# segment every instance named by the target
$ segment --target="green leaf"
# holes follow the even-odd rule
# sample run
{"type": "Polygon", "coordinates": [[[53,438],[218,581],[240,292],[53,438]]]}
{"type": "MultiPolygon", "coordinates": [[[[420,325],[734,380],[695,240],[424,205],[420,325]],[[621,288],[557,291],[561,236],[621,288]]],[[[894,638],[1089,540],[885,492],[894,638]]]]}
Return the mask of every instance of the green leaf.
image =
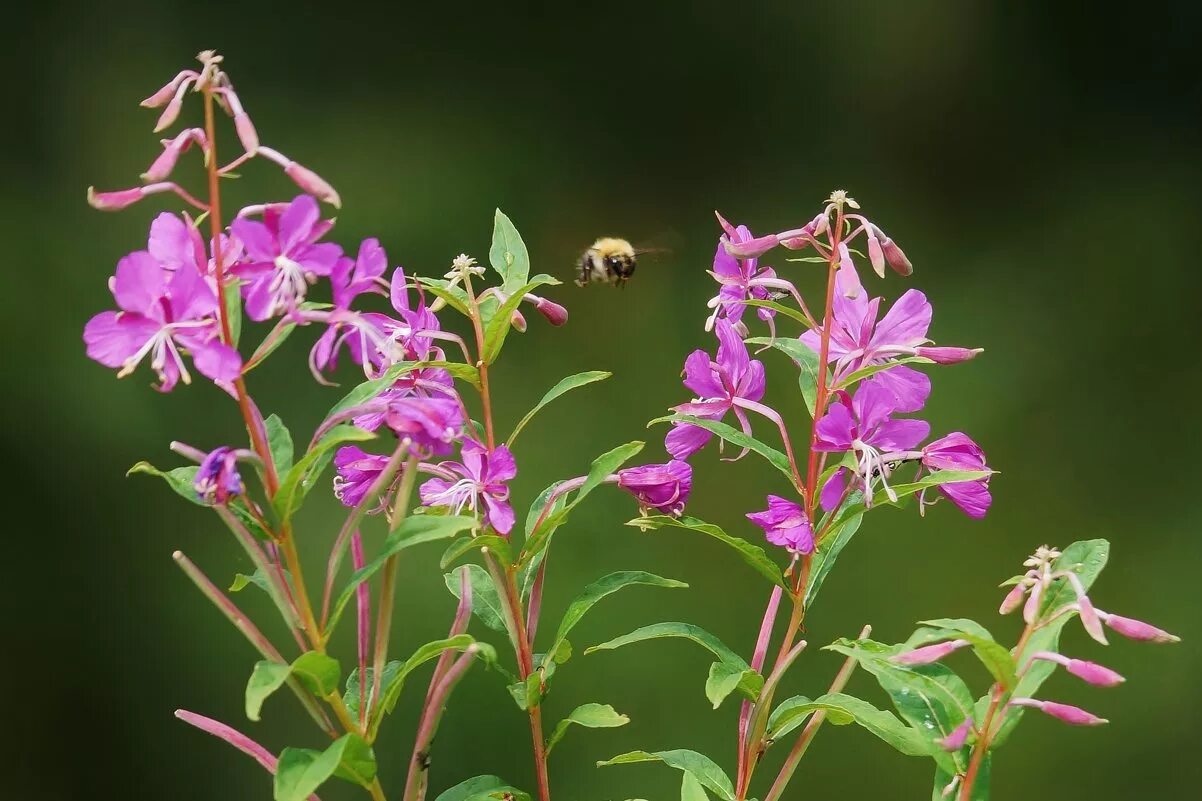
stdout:
{"type": "Polygon", "coordinates": [[[1016,664],[1008,649],[997,643],[987,629],[974,621],[967,619],[936,619],[920,621],[921,625],[933,627],[935,631],[929,641],[945,639],[966,639],[971,643],[974,653],[1001,685],[1008,691],[1014,688],[1016,680],[1016,664]]]}
{"type": "Polygon", "coordinates": [[[326,697],[337,692],[340,683],[341,669],[337,660],[323,653],[310,651],[299,656],[292,664],[291,668],[292,672],[310,692],[319,697],[326,697]]]}
{"type": "Polygon", "coordinates": [[[682,774],[681,801],[710,801],[709,797],[704,788],[698,780],[690,773],[686,772],[682,774]]]}
{"type": "Polygon", "coordinates": [[[654,639],[672,637],[689,639],[701,645],[712,653],[720,660],[729,664],[747,666],[745,661],[716,637],[703,629],[692,624],[676,622],[665,622],[645,626],[627,634],[586,649],[585,655],[602,650],[611,650],[634,643],[654,639]]]}
{"type": "Polygon", "coordinates": [[[796,483],[786,454],[753,437],[746,435],[740,430],[720,421],[709,420],[690,415],[672,414],[649,421],[648,426],[665,422],[690,424],[710,431],[723,440],[741,449],[746,449],[759,454],[786,476],[792,486],[796,483]]]}
{"type": "Polygon", "coordinates": [[[191,466],[175,468],[169,471],[162,471],[145,461],[140,461],[127,470],[126,475],[145,474],[162,478],[172,490],[182,497],[197,505],[206,505],[194,488],[194,482],[199,466],[191,466]]]}
{"type": "Polygon", "coordinates": [[[881,364],[870,365],[854,371],[838,382],[832,389],[848,389],[857,382],[876,374],[900,365],[913,364],[934,364],[933,360],[918,356],[912,356],[881,364]]]}
{"type": "MultiPolygon", "coordinates": [[[[343,701],[351,718],[357,720],[360,713],[360,701],[363,694],[360,681],[360,670],[356,667],[347,678],[343,701]]],[[[403,664],[400,660],[391,660],[386,663],[383,669],[381,687],[388,688],[403,664]]],[[[370,694],[374,679],[374,668],[370,666],[366,670],[366,691],[370,694]]]]}
{"type": "Polygon", "coordinates": [[[796,696],[781,703],[772,713],[768,721],[767,738],[774,740],[779,739],[801,725],[810,714],[819,711],[825,712],[828,721],[835,725],[858,724],[903,754],[914,756],[932,756],[932,744],[915,729],[905,724],[890,712],[878,709],[871,704],[858,698],[840,693],[824,695],[813,701],[803,696],[796,696]]]}
{"type": "MultiPolygon", "coordinates": [[[[1106,565],[1109,555],[1110,543],[1103,539],[1076,541],[1062,550],[1062,555],[1056,562],[1056,569],[1071,569],[1076,575],[1087,592],[1106,565]]],[[[1041,651],[1059,652],[1059,641],[1062,630],[1077,613],[1066,613],[1036,630],[1027,643],[1023,653],[1032,654],[1041,651]]],[[[1040,687],[1055,670],[1055,664],[1044,660],[1035,660],[1017,683],[1014,694],[1021,697],[1034,697],[1040,687]]],[[[1077,596],[1066,578],[1053,581],[1045,594],[1040,611],[1041,617],[1074,601],[1077,596]]],[[[1023,715],[1023,707],[1009,707],[1006,711],[1000,727],[992,740],[992,747],[996,748],[1006,740],[1023,715]]]]}
{"type": "Polygon", "coordinates": [[[464,316],[470,316],[466,292],[460,286],[450,284],[449,280],[428,278],[417,276],[414,278],[434,295],[449,305],[464,316]]]}
{"type": "Polygon", "coordinates": [[[450,538],[477,525],[475,518],[464,516],[453,516],[418,515],[406,518],[397,529],[388,534],[379,553],[374,558],[352,574],[348,583],[337,599],[325,632],[327,638],[334,629],[343,612],[353,597],[357,587],[381,569],[390,557],[407,548],[428,542],[450,538]]]}
{"type": "Polygon", "coordinates": [[[289,520],[326,467],[332,457],[332,448],[346,442],[358,442],[373,439],[375,434],[348,424],[340,424],[330,430],[293,466],[283,476],[278,490],[272,499],[273,506],[281,521],[289,520]]]}
{"type": "Polygon", "coordinates": [[[529,562],[547,546],[552,533],[565,522],[573,509],[593,490],[643,449],[644,443],[640,441],[635,441],[617,447],[597,457],[591,464],[585,480],[570,502],[565,502],[560,508],[552,510],[539,525],[531,530],[538,515],[554,487],[548,488],[540,498],[544,500],[541,505],[536,502],[539,511],[532,507],[527,519],[528,531],[521,558],[522,562],[529,562]]]}
{"type": "Polygon", "coordinates": [[[496,799],[511,795],[513,801],[529,801],[530,795],[514,788],[499,777],[491,775],[482,775],[467,780],[450,788],[439,795],[434,801],[484,801],[484,799],[496,799]]]}
{"type": "Polygon", "coordinates": [[[809,413],[813,417],[815,411],[819,365],[817,354],[796,338],[780,338],[754,337],[744,341],[749,344],[769,345],[789,356],[799,369],[799,386],[809,413]]]}
{"type": "Polygon", "coordinates": [[[241,287],[239,281],[235,280],[226,284],[223,289],[223,294],[231,336],[231,346],[236,349],[240,339],[242,324],[242,312],[241,287]]]}
{"type": "Polygon", "coordinates": [[[519,421],[506,441],[510,448],[520,432],[542,408],[565,393],[588,384],[604,380],[612,376],[612,372],[604,371],[588,371],[566,377],[553,386],[531,410],[519,421]]]}
{"type": "Polygon", "coordinates": [[[862,506],[856,512],[846,519],[835,523],[816,546],[811,568],[811,576],[805,591],[804,608],[809,610],[841,552],[857,532],[862,521],[862,506]]]}
{"type": "Polygon", "coordinates": [[[474,638],[465,633],[451,637],[429,642],[421,646],[390,676],[385,671],[381,695],[383,712],[389,713],[393,711],[401,693],[406,677],[422,664],[438,657],[447,651],[463,651],[475,642],[474,638]]]}
{"type": "Polygon", "coordinates": [[[635,585],[642,585],[669,588],[688,588],[686,583],[642,571],[619,571],[607,575],[589,584],[583,591],[569,606],[565,612],[549,652],[554,654],[574,627],[599,600],[623,588],[635,585]]]}
{"type": "Polygon", "coordinates": [[[266,418],[264,422],[267,435],[269,448],[276,471],[281,475],[286,474],[292,467],[294,455],[294,449],[293,440],[288,429],[278,415],[272,414],[266,418]]]}
{"type": "Polygon", "coordinates": [[[527,248],[519,233],[510,218],[497,208],[494,217],[494,226],[489,255],[490,264],[502,279],[502,287],[507,295],[513,295],[527,282],[530,269],[530,260],[527,248]]]}
{"type": "Polygon", "coordinates": [[[449,545],[440,560],[440,566],[443,570],[471,551],[477,549],[488,549],[493,553],[505,564],[509,564],[513,561],[508,539],[497,535],[481,535],[479,536],[462,538],[449,545]]]}
{"type": "Polygon", "coordinates": [[[281,752],[274,780],[274,801],[304,801],[332,776],[336,775],[367,787],[375,777],[376,768],[374,756],[369,745],[356,734],[347,734],[337,740],[323,752],[306,749],[286,748],[281,752]]]}
{"type": "Polygon", "coordinates": [[[659,761],[669,766],[690,774],[704,787],[714,792],[724,801],[734,801],[734,793],[733,784],[721,768],[706,756],[690,750],[679,749],[659,752],[634,751],[619,755],[605,761],[597,762],[598,766],[605,766],[643,762],[659,761]]]}
{"type": "Polygon", "coordinates": [[[470,584],[472,588],[472,613],[488,627],[499,632],[507,633],[504,610],[498,590],[487,570],[477,564],[468,564],[455,569],[444,576],[447,587],[456,598],[460,598],[461,571],[468,571],[470,584]]]}
{"type": "Polygon", "coordinates": [[[480,386],[478,370],[470,365],[456,362],[436,361],[417,362],[412,360],[391,365],[380,377],[363,382],[352,389],[337,403],[328,412],[325,419],[329,420],[347,411],[370,401],[395,384],[397,380],[407,373],[426,368],[438,368],[445,369],[454,377],[467,381],[476,387],[480,386]]]}
{"type": "Polygon", "coordinates": [[[735,301],[746,306],[769,309],[795,320],[801,323],[809,329],[810,323],[800,311],[791,307],[771,300],[749,299],[735,301]]]}
{"type": "Polygon", "coordinates": [[[719,661],[711,664],[705,687],[706,695],[716,710],[734,690],[739,690],[751,699],[757,698],[765,680],[757,671],[727,662],[719,661]]]}
{"type": "Polygon", "coordinates": [[[558,280],[548,275],[540,274],[518,288],[500,305],[487,325],[484,335],[484,344],[482,358],[486,364],[492,364],[500,354],[511,327],[511,317],[527,294],[539,286],[560,284],[558,280]]]}
{"type": "MultiPolygon", "coordinates": [[[[296,323],[287,317],[282,317],[265,337],[249,358],[244,361],[243,370],[243,376],[258,366],[288,339],[297,327],[296,323]]],[[[300,306],[300,310],[319,310],[332,308],[332,304],[328,303],[305,301],[300,306]]]]}
{"type": "Polygon", "coordinates": [[[789,586],[784,580],[781,569],[766,553],[763,549],[744,540],[730,535],[719,527],[696,518],[686,516],[679,518],[661,515],[632,519],[626,525],[647,529],[659,529],[665,527],[673,527],[696,531],[721,541],[733,549],[743,561],[774,584],[788,590],[789,586]]]}
{"type": "Polygon", "coordinates": [[[252,721],[259,721],[262,705],[266,699],[284,684],[291,674],[292,669],[290,665],[266,661],[259,661],[255,665],[245,691],[245,710],[247,718],[252,721]]]}
{"type": "Polygon", "coordinates": [[[587,703],[577,707],[565,718],[558,723],[546,743],[546,753],[549,754],[553,748],[562,738],[572,723],[589,728],[606,728],[619,727],[627,724],[630,720],[628,716],[618,713],[612,706],[595,703],[587,703]]]}
{"type": "Polygon", "coordinates": [[[964,471],[940,470],[925,476],[915,482],[890,485],[897,501],[889,497],[888,490],[882,488],[873,495],[873,505],[899,505],[902,500],[925,489],[938,486],[944,484],[977,480],[990,477],[994,471],[964,471]]]}
{"type": "MultiPolygon", "coordinates": [[[[982,758],[975,782],[971,791],[970,801],[989,801],[990,795],[991,752],[987,752],[982,758]]],[[[948,801],[959,796],[952,793],[945,795],[944,791],[953,780],[955,772],[943,764],[937,766],[931,799],[935,801],[948,801]]]]}

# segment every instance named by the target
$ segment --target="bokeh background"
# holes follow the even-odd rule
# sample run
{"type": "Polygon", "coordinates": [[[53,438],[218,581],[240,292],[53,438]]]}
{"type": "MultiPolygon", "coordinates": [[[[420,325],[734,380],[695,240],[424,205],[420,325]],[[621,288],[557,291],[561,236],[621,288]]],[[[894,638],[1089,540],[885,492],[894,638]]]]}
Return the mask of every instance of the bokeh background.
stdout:
{"type": "MultiPolygon", "coordinates": [[[[677,372],[687,351],[703,345],[716,210],[761,232],[808,221],[831,188],[847,188],[912,257],[916,275],[870,285],[890,297],[917,285],[933,300],[937,340],[986,348],[978,361],[938,371],[928,413],[936,431],[970,431],[999,470],[991,516],[975,524],[943,504],[928,515],[880,511],[847,551],[812,615],[809,640],[820,645],[871,622],[881,640],[901,640],[925,616],[974,616],[1010,639],[1017,623],[994,617],[1002,581],[1037,544],[1110,537],[1114,555],[1094,594],[1101,606],[1154,621],[1186,638],[1175,648],[1121,643],[1104,652],[1074,629],[1068,648],[1116,667],[1131,680],[1117,691],[1087,690],[1058,675],[1046,692],[1113,719],[1113,726],[1081,732],[1033,715],[996,760],[995,798],[1117,799],[1188,796],[1202,779],[1194,748],[1202,691],[1202,618],[1199,614],[1200,278],[1197,255],[1202,207],[1197,46],[1202,20],[1197,3],[1154,3],[1114,14],[1069,3],[981,2],[437,4],[44,3],[8,12],[1,224],[5,246],[4,537],[4,798],[268,799],[271,784],[257,766],[170,717],[180,705],[237,724],[273,748],[319,743],[287,696],[271,699],[260,725],[243,720],[241,693],[255,656],[172,566],[170,552],[180,547],[221,582],[246,566],[215,520],[150,481],[122,477],[137,459],[173,463],[166,444],[176,437],[208,448],[238,435],[236,410],[210,387],[149,392],[147,373],[121,382],[83,357],[82,324],[111,303],[104,282],[119,256],[140,246],[158,201],[112,216],[87,209],[83,189],[125,187],[155,156],[154,115],[136,104],[205,47],[219,48],[265,141],[324,173],[346,200],[335,234],[350,249],[365,235],[380,236],[395,263],[434,276],[460,251],[486,255],[493,207],[506,209],[527,239],[536,269],[568,278],[575,255],[601,233],[673,248],[643,265],[627,292],[566,286],[552,292],[573,314],[568,327],[551,331],[533,314],[529,334],[513,337],[495,379],[499,417],[514,421],[562,374],[608,368],[616,377],[549,407],[520,444],[519,508],[552,479],[579,474],[596,452],[644,436],[654,460],[662,433],[642,425],[685,397],[677,372]]],[[[562,799],[673,798],[679,775],[659,766],[593,769],[592,762],[629,749],[695,748],[733,770],[734,703],[712,712],[702,694],[707,654],[681,641],[573,659],[562,671],[546,712],[554,720],[582,701],[607,701],[634,717],[626,729],[572,732],[553,757],[552,778],[562,799]]],[[[627,498],[599,492],[559,535],[546,597],[549,622],[585,582],[613,569],[639,568],[689,580],[689,591],[633,590],[598,607],[572,638],[582,647],[655,620],[688,619],[749,652],[767,589],[719,545],[680,533],[641,534],[621,525],[633,512],[627,498]]],[[[435,746],[433,788],[488,771],[530,786],[525,723],[494,674],[474,671],[455,697],[435,746]]],[[[899,756],[861,730],[826,728],[805,760],[788,798],[928,798],[930,763],[899,756]]],[[[756,540],[742,515],[780,485],[754,458],[728,465],[708,451],[697,462],[694,513],[756,540]]],[[[250,381],[261,405],[308,432],[339,393],[312,383],[305,370],[306,332],[250,381]]],[[[405,558],[396,640],[402,651],[444,633],[453,609],[432,550],[405,558]]],[[[385,785],[400,787],[415,713],[413,691],[378,747],[385,785]]],[[[267,165],[253,165],[226,203],[289,197],[293,188],[267,165]]],[[[788,685],[791,692],[821,693],[839,661],[814,648],[788,685]]],[[[800,422],[789,364],[768,353],[772,398],[800,422]]],[[[303,536],[320,542],[339,518],[326,498],[308,508],[303,536]]],[[[849,690],[886,705],[872,681],[858,675],[849,690]]],[[[819,284],[804,264],[788,271],[811,294],[819,284]]],[[[960,664],[982,690],[987,680],[968,659],[960,664]]],[[[252,615],[270,611],[259,598],[242,597],[252,615]]]]}

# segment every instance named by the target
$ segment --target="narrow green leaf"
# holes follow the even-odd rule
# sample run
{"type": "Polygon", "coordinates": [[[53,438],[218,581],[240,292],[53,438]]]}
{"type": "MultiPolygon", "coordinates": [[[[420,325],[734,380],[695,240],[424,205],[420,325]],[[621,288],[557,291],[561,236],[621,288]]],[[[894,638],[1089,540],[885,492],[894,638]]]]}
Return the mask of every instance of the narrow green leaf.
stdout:
{"type": "Polygon", "coordinates": [[[679,749],[659,752],[634,751],[619,755],[605,761],[597,762],[598,766],[605,766],[657,761],[690,774],[704,787],[718,795],[723,801],[734,801],[734,791],[732,782],[719,766],[707,757],[694,751],[679,749]]]}
{"type": "Polygon", "coordinates": [[[799,386],[811,418],[815,410],[819,367],[818,362],[818,355],[798,339],[789,337],[779,338],[756,337],[745,340],[748,344],[768,345],[788,355],[799,369],[799,386]]]}
{"type": "Polygon", "coordinates": [[[499,356],[512,325],[511,318],[525,296],[539,286],[560,284],[558,280],[548,275],[540,274],[518,288],[500,305],[487,325],[484,335],[484,344],[482,358],[486,364],[492,364],[499,356]]]}
{"type": "Polygon", "coordinates": [[[341,673],[340,665],[337,660],[325,654],[314,651],[309,651],[299,656],[292,664],[291,668],[292,672],[310,692],[319,697],[326,697],[336,692],[339,686],[341,673]]]}
{"type": "Polygon", "coordinates": [[[705,687],[706,695],[716,710],[734,690],[740,690],[750,699],[757,698],[764,682],[763,678],[757,671],[735,664],[719,661],[711,665],[705,687]]]}
{"type": "Polygon", "coordinates": [[[798,310],[775,301],[755,299],[745,299],[736,302],[746,306],[769,309],[797,321],[808,328],[810,327],[809,322],[804,315],[798,310]]]}
{"type": "Polygon", "coordinates": [[[890,485],[892,490],[896,497],[896,501],[890,498],[887,490],[883,489],[877,491],[873,497],[873,505],[900,505],[901,501],[923,490],[945,484],[968,481],[973,481],[990,477],[994,471],[963,471],[941,470],[924,476],[915,482],[890,485]]]}
{"type": "Polygon", "coordinates": [[[487,548],[499,558],[503,564],[509,564],[513,561],[508,539],[497,535],[481,535],[474,537],[467,537],[456,540],[446,550],[440,560],[440,568],[445,569],[459,559],[473,550],[487,548]]]}
{"type": "Polygon", "coordinates": [[[174,492],[197,505],[206,505],[195,490],[194,483],[196,475],[199,470],[198,466],[179,467],[168,471],[162,471],[145,461],[140,461],[127,470],[126,475],[145,474],[162,478],[174,492]]]}
{"type": "Polygon", "coordinates": [[[262,706],[265,700],[285,683],[290,675],[292,669],[290,665],[266,661],[259,661],[255,665],[245,691],[245,710],[247,718],[252,721],[259,721],[262,706]]]}
{"type": "Polygon", "coordinates": [[[491,775],[482,775],[467,780],[450,788],[436,797],[435,801],[494,801],[497,799],[510,798],[514,801],[529,801],[530,795],[514,788],[499,777],[491,775]]]}
{"type": "Polygon", "coordinates": [[[283,476],[278,490],[272,499],[273,506],[280,519],[284,521],[289,520],[318,479],[332,457],[333,448],[346,442],[358,442],[373,439],[375,434],[348,424],[340,424],[330,430],[293,466],[283,476]]]}
{"type": "Polygon", "coordinates": [[[348,734],[335,743],[346,740],[346,745],[342,748],[340,760],[334,773],[336,777],[368,789],[376,777],[377,767],[373,751],[370,745],[357,734],[348,734]]]}
{"type": "Polygon", "coordinates": [[[274,801],[304,801],[332,776],[336,775],[364,786],[368,786],[375,777],[376,767],[371,748],[357,734],[347,734],[337,740],[323,752],[306,749],[286,748],[281,752],[274,780],[274,801]]]}
{"type": "Polygon", "coordinates": [[[692,640],[707,649],[720,660],[730,665],[750,669],[744,660],[712,634],[693,624],[674,622],[665,622],[642,627],[632,632],[591,647],[585,650],[585,655],[602,650],[611,650],[634,643],[661,638],[682,638],[692,640]]]}
{"type": "Polygon", "coordinates": [[[468,571],[470,584],[472,588],[472,613],[489,628],[503,633],[507,632],[503,607],[498,590],[487,570],[477,564],[467,564],[459,567],[444,576],[445,582],[449,590],[456,598],[460,598],[460,588],[461,582],[460,571],[468,571]]]}
{"type": "Polygon", "coordinates": [[[927,637],[928,641],[959,638],[969,640],[976,656],[1002,686],[1008,691],[1014,688],[1016,680],[1016,664],[1008,649],[997,643],[987,629],[971,619],[940,619],[920,621],[920,625],[932,627],[934,631],[927,637]]]}
{"type": "MultiPolygon", "coordinates": [[[[243,376],[257,367],[289,338],[297,327],[296,323],[287,317],[279,318],[275,326],[265,337],[249,358],[245,360],[243,368],[243,376]]],[[[319,310],[332,308],[332,304],[328,303],[305,301],[300,306],[300,310],[319,310]]]]}
{"type": "Polygon", "coordinates": [[[354,596],[356,588],[383,567],[388,558],[407,548],[428,542],[450,538],[477,525],[475,518],[464,516],[452,516],[417,515],[406,518],[397,529],[388,534],[379,553],[361,568],[353,573],[347,585],[340,594],[334,606],[325,634],[327,638],[334,629],[344,610],[354,596]]]}
{"type": "Polygon", "coordinates": [[[231,336],[231,345],[236,349],[240,339],[243,315],[240,282],[235,280],[226,284],[223,289],[223,294],[231,336]]]}
{"type": "Polygon", "coordinates": [[[474,638],[465,633],[448,638],[440,639],[423,644],[390,676],[385,672],[381,697],[383,713],[391,713],[395,707],[408,675],[421,665],[440,656],[447,651],[463,651],[475,642],[474,638]]]}
{"type": "Polygon", "coordinates": [[[619,727],[627,724],[630,720],[628,716],[618,713],[612,706],[595,703],[587,703],[577,707],[565,718],[558,723],[546,743],[546,753],[549,754],[554,747],[562,738],[570,726],[574,724],[589,728],[606,728],[619,727]]]}
{"type": "Polygon", "coordinates": [[[554,653],[566,639],[567,635],[592,607],[603,598],[626,587],[640,585],[668,588],[688,588],[686,583],[642,571],[619,571],[607,575],[589,584],[583,591],[569,606],[565,612],[549,652],[554,653]]]}
{"type": "Polygon", "coordinates": [[[264,423],[267,434],[269,447],[274,465],[278,474],[285,475],[292,467],[294,455],[294,449],[293,440],[288,429],[278,415],[272,414],[265,419],[264,423]]]}
{"type": "Polygon", "coordinates": [[[811,568],[811,576],[805,591],[804,608],[809,610],[842,551],[859,529],[862,519],[862,507],[846,519],[835,523],[816,546],[811,568]]]}
{"type": "Polygon", "coordinates": [[[746,449],[756,453],[764,458],[787,477],[791,485],[796,483],[786,454],[753,437],[746,435],[740,430],[720,421],[709,420],[690,415],[674,414],[651,420],[647,426],[665,422],[690,424],[710,431],[723,440],[741,449],[746,449]]]}
{"type": "Polygon", "coordinates": [[[839,381],[832,389],[848,389],[857,382],[876,374],[900,365],[913,364],[934,364],[932,360],[924,357],[914,356],[900,359],[882,364],[869,365],[852,372],[839,381]]]}
{"type": "Polygon", "coordinates": [[[710,801],[709,797],[701,783],[691,773],[685,772],[682,774],[681,801],[710,801]]]}
{"type": "Polygon", "coordinates": [[[510,218],[497,208],[494,217],[494,227],[489,253],[490,264],[502,279],[502,288],[508,296],[515,293],[527,282],[530,269],[530,260],[528,250],[522,238],[510,218]]]}
{"type": "Polygon", "coordinates": [[[471,365],[456,362],[436,361],[417,362],[407,361],[392,365],[380,377],[363,382],[352,389],[337,403],[329,411],[326,416],[327,420],[370,401],[395,384],[397,380],[407,373],[426,368],[439,368],[447,370],[453,377],[466,381],[476,387],[480,386],[478,370],[471,365]]]}
{"type": "Polygon", "coordinates": [[[609,371],[588,371],[566,377],[553,386],[531,410],[519,421],[506,441],[510,448],[520,432],[533,418],[539,411],[551,402],[569,391],[589,384],[607,379],[613,375],[609,371]]]}
{"type": "MultiPolygon", "coordinates": [[[[360,703],[364,693],[361,686],[359,669],[355,668],[347,678],[343,701],[351,718],[357,720],[360,713],[360,703]]],[[[388,689],[403,663],[398,660],[391,660],[384,665],[381,686],[388,689]]],[[[374,668],[369,666],[366,670],[366,689],[369,694],[374,681],[374,668]]]]}
{"type": "Polygon", "coordinates": [[[914,756],[932,756],[932,743],[888,711],[881,710],[866,701],[840,693],[824,695],[813,701],[803,696],[796,696],[781,703],[772,713],[768,721],[767,737],[774,740],[779,739],[801,725],[809,715],[820,710],[825,712],[828,721],[835,725],[858,724],[903,754],[914,756]]]}
{"type": "Polygon", "coordinates": [[[414,279],[421,283],[432,294],[442,300],[464,316],[470,316],[466,292],[460,287],[451,285],[449,281],[441,279],[435,279],[418,276],[414,279]]]}
{"type": "Polygon", "coordinates": [[[719,540],[733,549],[743,561],[774,584],[788,590],[789,586],[784,580],[781,569],[767,554],[763,549],[744,540],[730,535],[719,527],[696,518],[686,516],[679,518],[661,515],[633,519],[626,524],[643,529],[658,529],[666,527],[672,527],[695,531],[719,540]]]}

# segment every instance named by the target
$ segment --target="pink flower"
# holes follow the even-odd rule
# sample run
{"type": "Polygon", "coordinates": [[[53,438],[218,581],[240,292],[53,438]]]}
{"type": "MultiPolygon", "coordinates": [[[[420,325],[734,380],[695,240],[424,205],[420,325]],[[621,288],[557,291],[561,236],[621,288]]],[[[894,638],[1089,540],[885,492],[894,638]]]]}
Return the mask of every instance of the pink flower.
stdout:
{"type": "MultiPolygon", "coordinates": [[[[336,475],[333,481],[334,495],[345,507],[356,507],[362,502],[368,490],[383,471],[389,460],[388,456],[367,453],[355,446],[345,446],[338,449],[334,459],[336,475]]],[[[369,512],[382,510],[383,506],[369,512]]]]}
{"type": "Polygon", "coordinates": [[[747,518],[763,529],[767,540],[772,544],[784,547],[794,554],[809,554],[814,550],[813,530],[805,511],[799,504],[776,495],[767,495],[768,510],[746,514],[747,518]]]}
{"type": "Polygon", "coordinates": [[[518,466],[506,445],[501,445],[490,452],[484,445],[474,440],[465,440],[461,452],[463,462],[445,461],[439,466],[451,472],[449,477],[435,477],[425,482],[420,489],[423,505],[447,507],[456,515],[467,509],[475,513],[483,510],[482,523],[492,526],[500,535],[507,536],[515,524],[515,514],[509,502],[508,482],[516,476],[518,466]]]}
{"type": "Polygon", "coordinates": [[[692,469],[685,461],[673,460],[665,464],[653,464],[621,470],[618,474],[618,486],[632,494],[644,509],[652,509],[668,515],[678,516],[682,513],[689,496],[692,480],[692,469]]]}
{"type": "MultiPolygon", "coordinates": [[[[961,471],[988,471],[983,450],[968,436],[960,432],[953,432],[922,447],[922,464],[933,472],[944,470],[961,471]]],[[[984,517],[991,504],[992,499],[988,488],[989,480],[987,476],[973,481],[955,482],[938,485],[937,489],[970,517],[979,519],[984,517]]]]}

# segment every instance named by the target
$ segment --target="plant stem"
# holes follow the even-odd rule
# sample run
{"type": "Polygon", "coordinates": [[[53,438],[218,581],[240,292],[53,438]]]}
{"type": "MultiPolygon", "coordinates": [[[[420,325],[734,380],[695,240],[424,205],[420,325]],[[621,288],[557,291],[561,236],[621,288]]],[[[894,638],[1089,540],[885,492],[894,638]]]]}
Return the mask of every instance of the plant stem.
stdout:
{"type": "MultiPolygon", "coordinates": [[[[774,783],[765,797],[764,801],[779,801],[797,766],[825,719],[827,714],[823,711],[817,711],[807,723],[787,757],[774,783]]],[[[828,694],[842,692],[857,665],[855,658],[847,657],[828,690],[828,694]]],[[[870,636],[871,626],[865,625],[859,634],[860,639],[870,636]]]]}
{"type": "Polygon", "coordinates": [[[430,747],[450,695],[455,686],[474,660],[479,649],[479,645],[470,645],[446,672],[430,695],[420,720],[403,797],[405,801],[421,801],[425,795],[428,779],[429,755],[430,747]]]}
{"type": "Polygon", "coordinates": [[[477,362],[476,367],[479,373],[481,389],[481,396],[487,444],[490,451],[495,447],[495,436],[492,416],[491,401],[488,367],[484,359],[484,337],[479,304],[472,288],[470,273],[465,270],[463,274],[464,288],[468,298],[468,307],[471,313],[471,319],[477,347],[477,362]]]}

